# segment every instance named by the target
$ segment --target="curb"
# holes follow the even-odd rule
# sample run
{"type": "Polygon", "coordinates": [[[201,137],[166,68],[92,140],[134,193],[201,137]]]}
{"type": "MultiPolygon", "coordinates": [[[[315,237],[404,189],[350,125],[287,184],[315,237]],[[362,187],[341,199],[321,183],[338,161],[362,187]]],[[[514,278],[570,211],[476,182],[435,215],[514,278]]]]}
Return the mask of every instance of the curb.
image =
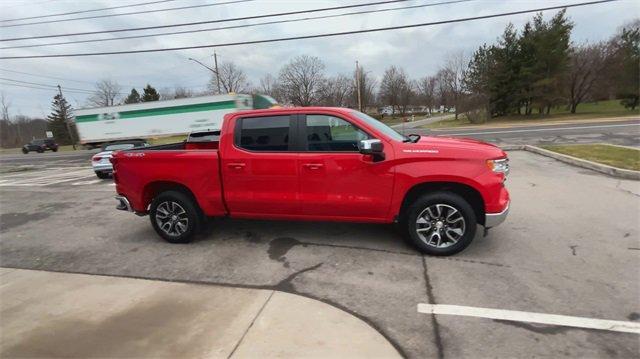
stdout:
{"type": "Polygon", "coordinates": [[[640,171],[622,169],[598,163],[551,151],[538,147],[530,145],[506,145],[499,147],[505,151],[523,150],[527,151],[555,159],[562,162],[570,164],[575,166],[592,170],[614,177],[618,178],[634,180],[640,180],[640,171]]]}

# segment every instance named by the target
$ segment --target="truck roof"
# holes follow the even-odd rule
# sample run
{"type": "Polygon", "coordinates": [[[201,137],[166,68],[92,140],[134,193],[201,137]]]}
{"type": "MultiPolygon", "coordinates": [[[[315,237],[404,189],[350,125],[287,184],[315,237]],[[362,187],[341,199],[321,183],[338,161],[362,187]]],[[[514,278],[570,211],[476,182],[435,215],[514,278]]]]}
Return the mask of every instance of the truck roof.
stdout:
{"type": "Polygon", "coordinates": [[[247,115],[256,114],[261,114],[273,112],[274,113],[295,113],[302,112],[325,111],[330,111],[345,114],[350,114],[355,109],[340,107],[322,107],[317,106],[313,107],[277,107],[265,109],[261,109],[247,110],[238,111],[228,115],[229,116],[247,115]]]}

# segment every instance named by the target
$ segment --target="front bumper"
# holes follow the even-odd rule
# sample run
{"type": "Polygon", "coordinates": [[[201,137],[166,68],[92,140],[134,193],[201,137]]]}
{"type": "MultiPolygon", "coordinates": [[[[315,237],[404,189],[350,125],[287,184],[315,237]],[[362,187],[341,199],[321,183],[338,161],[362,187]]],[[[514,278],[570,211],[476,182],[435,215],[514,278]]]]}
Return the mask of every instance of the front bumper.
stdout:
{"type": "Polygon", "coordinates": [[[505,221],[509,211],[510,203],[509,201],[503,211],[498,213],[486,213],[485,218],[485,228],[491,228],[497,226],[503,222],[505,221]]]}

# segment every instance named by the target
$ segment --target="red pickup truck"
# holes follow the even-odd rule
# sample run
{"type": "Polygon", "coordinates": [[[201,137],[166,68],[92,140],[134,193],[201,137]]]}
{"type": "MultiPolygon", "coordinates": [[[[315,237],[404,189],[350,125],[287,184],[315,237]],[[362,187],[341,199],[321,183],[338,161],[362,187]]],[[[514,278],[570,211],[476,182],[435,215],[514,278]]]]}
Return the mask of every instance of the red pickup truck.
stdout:
{"type": "Polygon", "coordinates": [[[343,221],[382,223],[398,223],[407,238],[421,251],[433,255],[451,255],[466,248],[475,236],[477,223],[489,229],[505,221],[509,207],[509,195],[504,185],[509,169],[507,155],[496,146],[473,140],[435,137],[405,136],[373,118],[355,110],[340,108],[307,107],[243,111],[226,115],[218,138],[196,137],[177,144],[120,151],[112,157],[119,209],[150,216],[152,226],[159,235],[170,242],[185,243],[192,238],[207,217],[221,217],[290,220],[343,221]]]}

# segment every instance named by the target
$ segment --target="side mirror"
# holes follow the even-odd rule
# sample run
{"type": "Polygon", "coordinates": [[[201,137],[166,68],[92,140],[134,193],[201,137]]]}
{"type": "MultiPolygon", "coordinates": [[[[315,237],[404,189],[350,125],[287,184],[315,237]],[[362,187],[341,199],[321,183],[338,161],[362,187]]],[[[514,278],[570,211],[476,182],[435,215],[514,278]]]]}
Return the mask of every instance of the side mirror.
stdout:
{"type": "Polygon", "coordinates": [[[358,145],[360,153],[366,155],[372,155],[375,161],[384,159],[383,144],[381,140],[377,139],[369,139],[367,140],[361,140],[358,145]]]}

